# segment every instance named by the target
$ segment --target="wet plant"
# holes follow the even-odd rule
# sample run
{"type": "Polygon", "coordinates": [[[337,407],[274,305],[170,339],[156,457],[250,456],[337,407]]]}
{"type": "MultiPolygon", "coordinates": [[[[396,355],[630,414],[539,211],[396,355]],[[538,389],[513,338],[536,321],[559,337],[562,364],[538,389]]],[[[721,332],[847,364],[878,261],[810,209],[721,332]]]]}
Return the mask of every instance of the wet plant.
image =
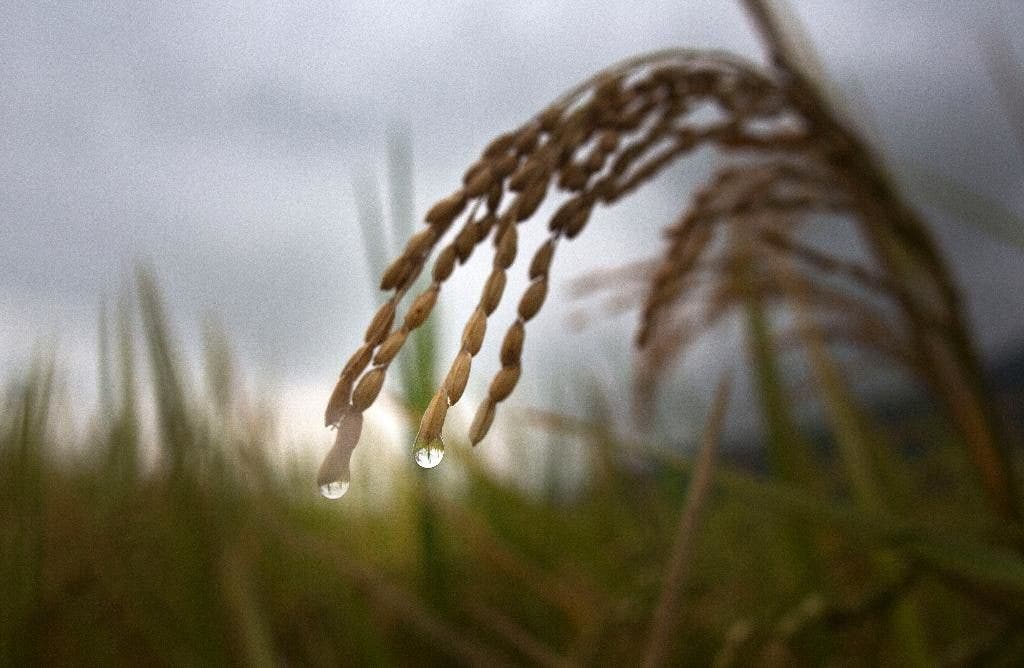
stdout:
{"type": "Polygon", "coordinates": [[[722,52],[680,49],[647,54],[616,65],[578,85],[520,127],[495,137],[466,171],[460,186],[428,210],[424,225],[383,272],[379,287],[390,295],[370,321],[362,343],[343,368],[325,411],[325,423],[337,430],[337,439],[321,470],[320,484],[327,484],[345,470],[359,436],[362,414],[380,394],[389,368],[410,335],[425,323],[447,282],[458,279],[458,268],[479,248],[489,245],[493,267],[462,333],[461,348],[423,414],[414,447],[420,465],[436,466],[443,452],[441,433],[448,409],[462,398],[473,362],[486,336],[489,317],[503,298],[507,275],[521,257],[517,227],[531,223],[542,202],[556,198],[561,201],[547,223],[548,238],[528,256],[529,285],[519,299],[516,319],[504,334],[500,350],[501,369],[492,381],[468,432],[474,446],[488,434],[499,404],[511,394],[519,379],[527,326],[546,301],[557,247],[582,233],[596,211],[628,196],[674,163],[704,147],[715,148],[721,164],[711,180],[693,194],[677,220],[665,228],[667,246],[651,269],[640,307],[638,404],[647,404],[667,363],[725,315],[739,310],[747,317],[751,358],[765,406],[770,450],[784,479],[815,486],[809,451],[795,439],[773,360],[772,308],[800,310],[800,330],[788,337],[856,346],[891,361],[936,396],[971,458],[993,513],[1018,525],[1021,519],[1018,493],[1005,438],[986,394],[977,355],[962,315],[960,297],[925,223],[902,199],[867,144],[836,112],[796,60],[782,25],[762,0],[744,2],[769,56],[765,66],[722,52]],[[801,223],[822,213],[841,217],[854,226],[869,252],[869,264],[839,258],[800,240],[801,223]],[[399,304],[431,262],[428,283],[400,316],[399,304]]]}
{"type": "Polygon", "coordinates": [[[637,58],[588,80],[535,118],[492,143],[452,197],[433,208],[417,233],[411,219],[411,163],[400,139],[390,145],[387,199],[364,187],[360,217],[373,272],[391,286],[327,415],[340,440],[320,470],[327,497],[346,493],[351,450],[375,445],[362,417],[387,379],[401,381],[395,395],[419,425],[417,455],[428,465],[441,458],[440,429],[450,405],[463,399],[484,338],[496,339],[502,364],[471,432],[480,441],[519,378],[533,318],[549,296],[558,299],[559,252],[611,206],[703,145],[720,160],[656,241],[647,262],[587,277],[588,285],[639,312],[636,404],[699,401],[662,374],[718,323],[742,326],[742,346],[705,410],[704,427],[665,444],[611,422],[607,406],[629,399],[624,388],[589,391],[584,419],[562,415],[557,405],[520,413],[508,441],[545,438],[555,452],[580,449],[578,478],[556,489],[526,491],[452,438],[443,465],[459,483],[447,486],[409,461],[382,461],[352,482],[345,503],[325,503],[309,485],[317,463],[282,453],[271,413],[273,388],[253,388],[230,353],[231,339],[207,326],[201,375],[194,379],[151,272],[140,272],[133,292],[100,313],[98,411],[85,425],[67,419],[82,397],[69,395],[57,356],[45,350],[0,395],[0,665],[832,665],[1021,665],[1024,661],[1024,564],[1014,469],[1021,451],[998,426],[948,272],[920,217],[906,205],[870,150],[799,68],[770,13],[749,2],[772,55],[764,66],[719,53],[674,51],[637,58]],[[468,256],[487,251],[492,268],[446,375],[435,374],[437,310],[468,256]],[[858,381],[865,368],[890,370],[929,394],[917,413],[894,400],[884,416],[858,381]],[[755,448],[738,451],[724,428],[750,378],[763,425],[755,448]],[[512,270],[531,277],[510,327],[493,336],[492,316],[512,270]],[[867,250],[852,258],[814,241],[818,230],[855,230],[867,250]],[[389,269],[382,221],[390,217],[392,237],[412,238],[389,269]],[[547,222],[548,236],[521,255],[519,229],[547,222]],[[554,216],[538,222],[539,199],[557,201],[554,216]],[[817,424],[797,419],[810,403],[821,410],[817,424]]]}

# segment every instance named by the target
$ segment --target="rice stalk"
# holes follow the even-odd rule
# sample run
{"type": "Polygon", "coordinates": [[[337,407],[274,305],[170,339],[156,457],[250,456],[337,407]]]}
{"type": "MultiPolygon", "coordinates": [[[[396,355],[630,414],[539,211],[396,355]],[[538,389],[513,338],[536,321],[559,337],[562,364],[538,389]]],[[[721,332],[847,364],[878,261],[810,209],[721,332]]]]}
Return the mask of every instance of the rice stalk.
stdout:
{"type": "MultiPolygon", "coordinates": [[[[1016,482],[1002,431],[986,394],[977,357],[960,309],[960,298],[939,251],[922,221],[901,199],[876,158],[852,129],[842,122],[798,64],[777,19],[764,1],[745,0],[744,5],[770,58],[765,67],[720,51],[677,49],[656,52],[619,63],[576,86],[523,125],[492,140],[465,173],[461,185],[426,211],[424,226],[383,272],[380,288],[390,294],[342,372],[325,412],[325,423],[336,428],[349,414],[364,412],[374,402],[392,361],[433,308],[445,283],[455,279],[458,268],[490,237],[493,269],[464,328],[461,348],[421,420],[417,447],[438,447],[447,409],[461,399],[473,361],[486,336],[489,316],[503,298],[507,275],[519,258],[517,225],[527,224],[544,201],[561,200],[547,222],[548,238],[532,254],[527,271],[530,279],[501,348],[501,365],[470,427],[470,442],[480,443],[493,424],[499,403],[509,397],[519,379],[527,323],[538,314],[547,298],[556,246],[581,234],[597,209],[626,197],[684,156],[708,146],[730,161],[696,194],[667,233],[667,247],[651,276],[637,337],[642,375],[638,403],[646,405],[668,360],[732,309],[747,310],[755,327],[769,327],[768,299],[787,300],[773,278],[771,264],[780,252],[801,262],[816,293],[815,314],[838,338],[909,362],[904,370],[938,396],[971,457],[994,514],[1021,522],[1016,482]],[[805,219],[823,212],[851,219],[871,253],[872,267],[852,264],[811,249],[796,238],[805,219]],[[430,281],[402,317],[392,315],[434,255],[430,281]],[[705,295],[696,316],[681,319],[679,313],[698,294],[705,295]],[[699,122],[693,112],[710,107],[717,111],[712,121],[699,122]],[[827,319],[821,312],[840,301],[846,310],[827,319]],[[841,289],[827,289],[825,279],[840,281],[841,289]]],[[[813,485],[814,472],[790,446],[791,474],[813,485]]],[[[770,342],[766,328],[757,346],[770,342]]]]}
{"type": "Polygon", "coordinates": [[[924,225],[896,193],[876,158],[853,131],[839,122],[787,50],[778,20],[763,0],[744,0],[744,5],[751,16],[773,63],[788,81],[794,101],[820,134],[833,137],[838,145],[833,161],[843,166],[843,177],[855,200],[865,236],[869,241],[880,265],[893,276],[893,281],[910,289],[915,301],[902,304],[910,317],[913,340],[929,359],[929,368],[936,369],[931,381],[973,459],[981,484],[995,513],[1020,524],[1022,519],[1018,487],[1002,427],[987,396],[979,361],[962,315],[960,297],[939,252],[924,225]],[[948,324],[939,332],[929,327],[913,316],[931,310],[948,324]]]}
{"type": "MultiPolygon", "coordinates": [[[[478,443],[489,429],[497,404],[511,393],[517,379],[525,324],[539,312],[547,295],[550,268],[559,240],[573,238],[583,230],[597,204],[611,204],[649,180],[675,158],[708,143],[735,146],[758,146],[766,142],[800,143],[800,138],[784,128],[769,136],[751,131],[736,119],[705,127],[687,123],[686,114],[705,100],[715,100],[739,117],[775,117],[783,106],[777,90],[753,66],[726,54],[680,50],[657,53],[616,66],[565,95],[527,124],[492,141],[464,177],[463,186],[434,205],[425,216],[427,227],[412,237],[400,255],[384,271],[380,286],[393,294],[371,322],[362,344],[343,369],[325,415],[325,423],[336,427],[346,412],[363,412],[376,398],[382,378],[408,336],[428,315],[444,283],[489,235],[494,242],[492,275],[465,329],[461,353],[442,388],[459,389],[466,365],[465,352],[475,356],[486,333],[487,317],[502,299],[504,273],[518,258],[516,226],[530,218],[552,190],[560,189],[569,195],[548,221],[549,237],[532,256],[528,274],[532,282],[520,299],[517,318],[506,334],[509,344],[503,346],[502,367],[471,427],[471,440],[478,443]],[[415,300],[399,326],[384,326],[436,247],[462,216],[461,229],[438,251],[428,287],[415,300]]],[[[426,420],[420,441],[436,439],[437,419],[426,420]]],[[[444,391],[449,407],[460,394],[444,391]]]]}

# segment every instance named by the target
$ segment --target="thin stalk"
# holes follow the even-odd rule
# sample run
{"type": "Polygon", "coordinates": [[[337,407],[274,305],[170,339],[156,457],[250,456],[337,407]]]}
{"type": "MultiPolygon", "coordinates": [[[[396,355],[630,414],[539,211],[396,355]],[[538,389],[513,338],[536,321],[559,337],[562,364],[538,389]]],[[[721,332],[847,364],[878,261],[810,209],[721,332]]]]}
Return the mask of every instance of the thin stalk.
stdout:
{"type": "Polygon", "coordinates": [[[654,615],[644,657],[643,666],[650,668],[663,665],[669,650],[677,617],[682,588],[687,575],[696,536],[713,480],[714,467],[731,386],[730,376],[726,376],[720,381],[702,438],[702,444],[695,465],[685,504],[681,513],[671,556],[666,571],[660,596],[654,615]]]}
{"type": "Polygon", "coordinates": [[[854,131],[840,122],[800,67],[767,0],[742,0],[774,65],[786,79],[791,99],[808,121],[813,133],[833,139],[833,162],[855,198],[863,229],[877,258],[895,284],[907,286],[926,299],[937,298],[947,325],[946,332],[936,332],[916,319],[915,314],[925,310],[915,303],[906,304],[915,340],[934,371],[935,387],[967,448],[991,506],[997,514],[1020,525],[1024,524],[1018,485],[1003,430],[985,386],[980,362],[962,315],[961,300],[935,242],[915,214],[902,201],[868,147],[854,131]]]}

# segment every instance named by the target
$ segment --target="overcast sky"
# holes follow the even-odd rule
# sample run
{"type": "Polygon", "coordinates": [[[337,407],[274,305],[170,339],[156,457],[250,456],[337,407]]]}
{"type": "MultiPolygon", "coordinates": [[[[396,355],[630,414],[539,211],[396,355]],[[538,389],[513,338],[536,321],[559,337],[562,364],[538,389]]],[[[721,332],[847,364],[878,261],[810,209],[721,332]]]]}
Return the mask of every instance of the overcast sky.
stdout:
{"type": "MultiPolygon", "coordinates": [[[[355,345],[378,297],[370,291],[352,194],[352,176],[362,170],[385,175],[385,127],[398,122],[409,127],[414,145],[417,213],[451,190],[488,138],[518,125],[571,85],[609,63],[639,52],[670,46],[710,46],[762,57],[735,3],[706,0],[650,2],[162,2],[52,2],[6,0],[0,19],[0,363],[7,370],[25,359],[34,341],[53,335],[69,365],[85,378],[93,363],[97,308],[102,294],[114,300],[140,260],[154,267],[169,302],[178,336],[193,343],[204,314],[218,314],[248,365],[284,388],[306,388],[317,401],[310,413],[313,425],[339,367],[355,345]]],[[[908,162],[956,180],[1024,215],[1024,161],[985,69],[976,38],[1000,29],[1024,63],[1024,4],[1011,0],[822,1],[793,3],[830,75],[894,167],[908,162]]],[[[966,294],[987,356],[1019,347],[1024,338],[1024,251],[946,216],[913,190],[911,199],[932,218],[966,294]]],[[[684,166],[617,210],[603,211],[554,268],[554,290],[533,331],[554,335],[571,312],[564,281],[591,268],[658,251],[657,229],[672,218],[693,169],[684,166]]],[[[593,359],[592,350],[617,360],[628,352],[631,319],[580,339],[534,336],[525,378],[544,391],[542,359],[593,359]]],[[[456,334],[479,288],[447,292],[443,314],[456,334]]]]}

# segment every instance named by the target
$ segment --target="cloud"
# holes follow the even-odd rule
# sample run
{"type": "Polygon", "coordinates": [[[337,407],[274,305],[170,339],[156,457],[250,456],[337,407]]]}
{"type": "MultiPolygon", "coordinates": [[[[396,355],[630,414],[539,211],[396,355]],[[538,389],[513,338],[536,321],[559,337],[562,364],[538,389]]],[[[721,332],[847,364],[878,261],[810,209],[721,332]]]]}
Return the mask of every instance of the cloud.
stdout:
{"type": "MultiPolygon", "coordinates": [[[[375,298],[368,287],[350,187],[352,174],[364,166],[383,176],[384,127],[396,117],[409,123],[415,144],[417,211],[448,191],[490,136],[519,124],[570,85],[610,62],[636,52],[680,44],[722,47],[761,57],[735,4],[659,2],[491,3],[473,8],[463,3],[304,2],[288,3],[8,3],[0,28],[0,125],[6,129],[0,139],[0,297],[28,332],[58,326],[88,341],[99,294],[116,295],[136,259],[155,265],[181,330],[190,328],[205,311],[218,311],[250,360],[277,373],[331,377],[358,336],[375,298]]],[[[796,6],[825,62],[845,91],[856,81],[867,93],[866,111],[880,129],[887,151],[961,174],[999,199],[1019,191],[1022,167],[999,134],[994,98],[976,59],[957,55],[969,50],[971,25],[989,25],[998,8],[901,2],[883,9],[867,0],[855,3],[811,2],[796,6]]],[[[561,277],[659,250],[658,228],[672,216],[697,164],[661,180],[638,200],[599,215],[556,274],[561,277]]],[[[947,235],[962,277],[989,349],[1021,337],[1024,297],[1011,287],[1024,269],[1019,256],[967,234],[947,235]],[[976,273],[984,266],[998,266],[1001,273],[976,273]],[[998,291],[1014,303],[995,304],[998,291]]],[[[454,289],[448,318],[459,319],[477,288],[454,289]]],[[[565,323],[554,316],[536,325],[555,334],[565,323]]],[[[631,324],[621,324],[625,353],[631,324]]]]}

